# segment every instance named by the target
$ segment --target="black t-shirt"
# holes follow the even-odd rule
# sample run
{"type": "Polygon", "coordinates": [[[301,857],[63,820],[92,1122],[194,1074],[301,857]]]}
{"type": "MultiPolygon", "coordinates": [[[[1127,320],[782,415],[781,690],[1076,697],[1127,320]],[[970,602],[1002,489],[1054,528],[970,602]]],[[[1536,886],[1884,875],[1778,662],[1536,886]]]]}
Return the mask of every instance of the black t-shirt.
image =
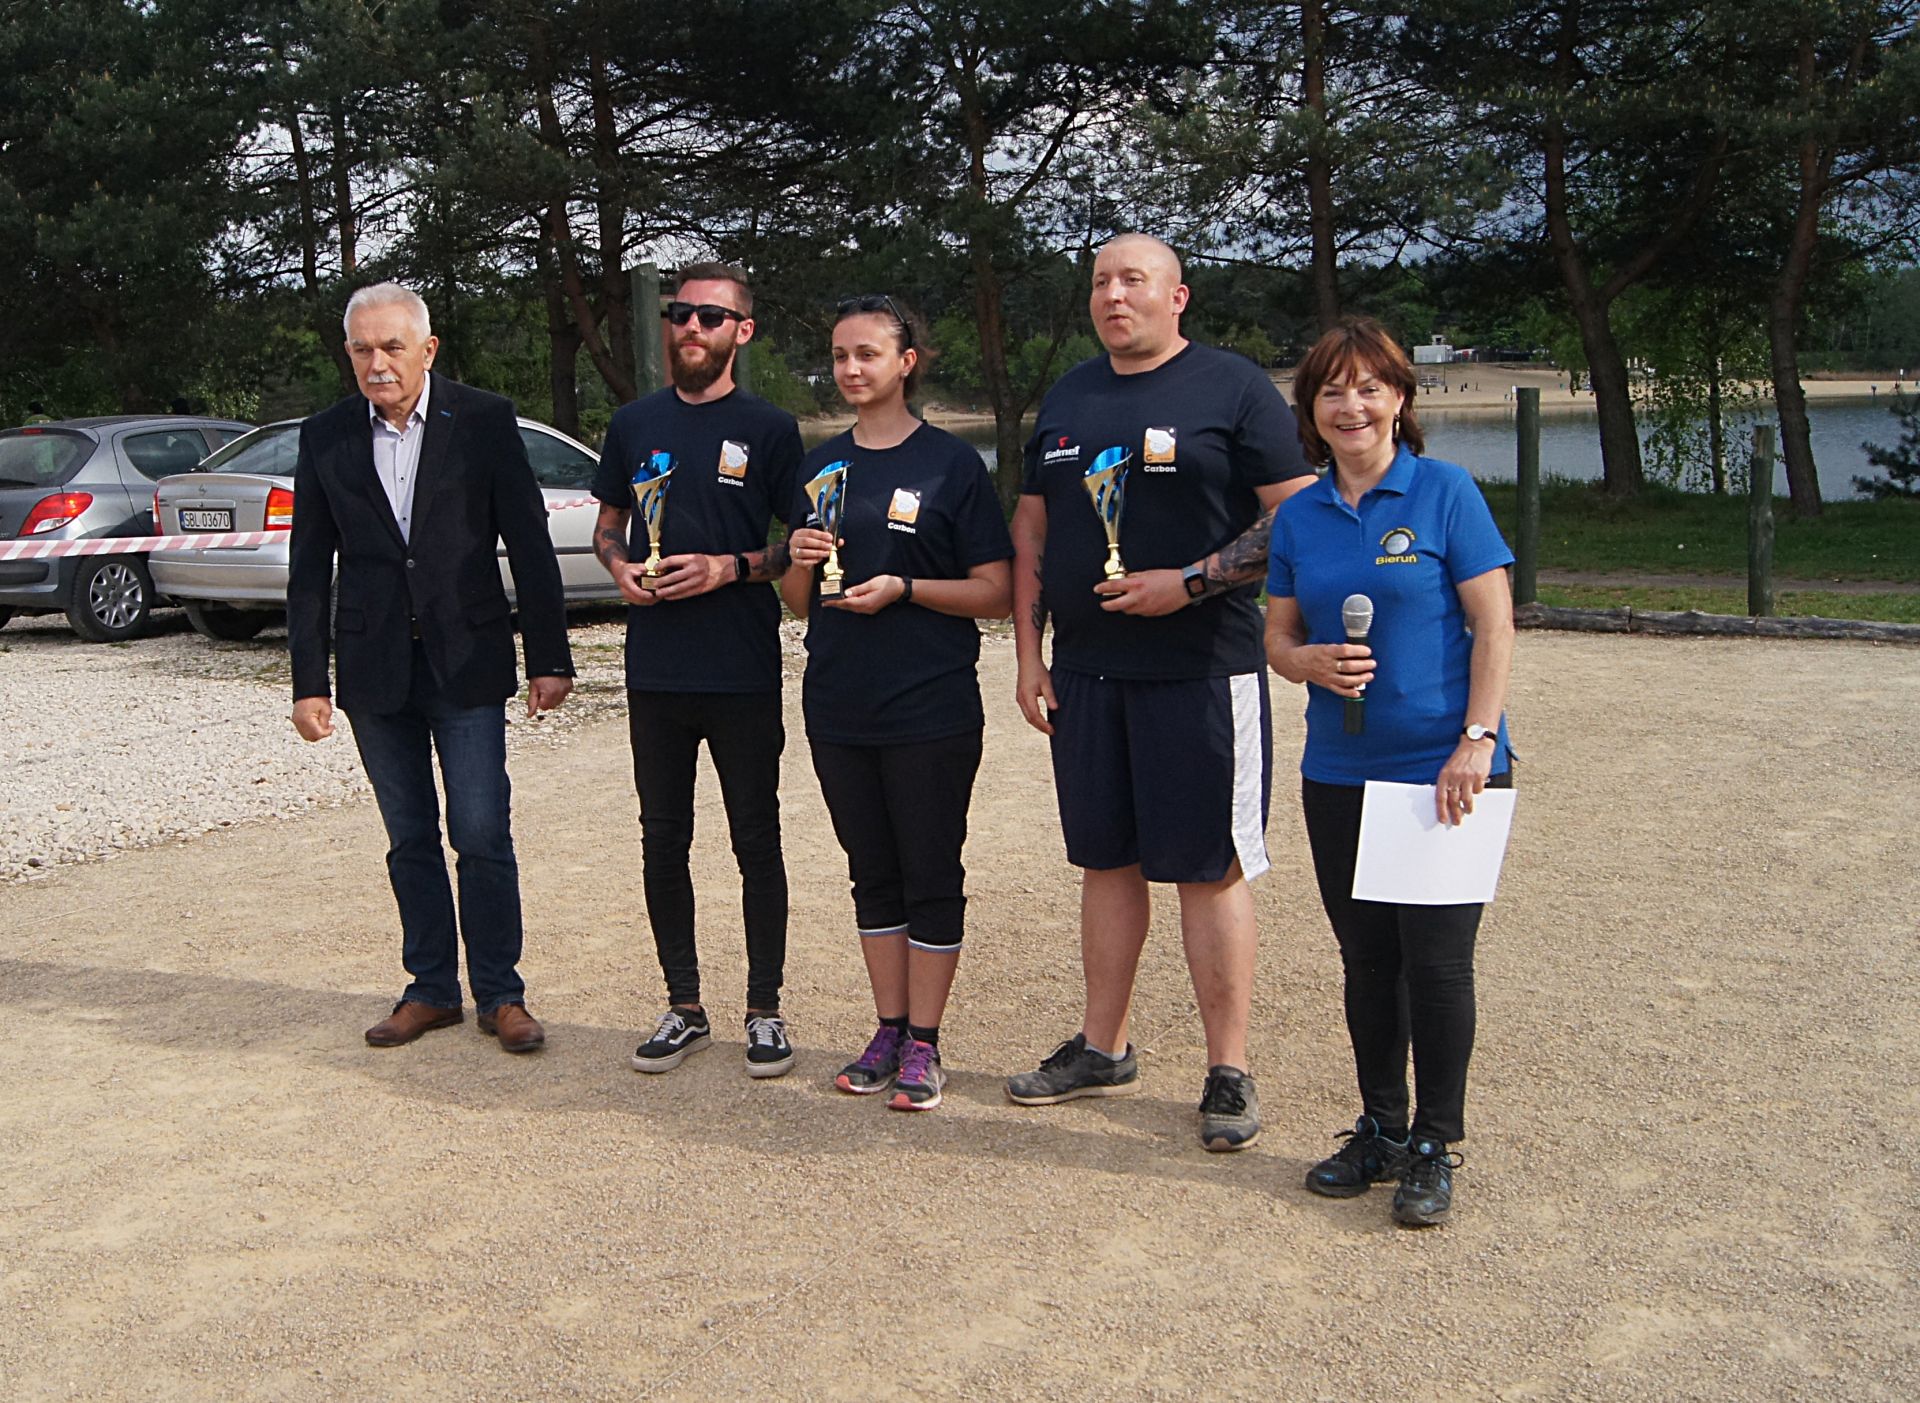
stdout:
{"type": "MultiPolygon", "coordinates": [[[[631,492],[632,473],[658,449],[672,454],[673,471],[661,515],[661,554],[735,554],[764,548],[773,515],[788,522],[802,445],[794,417],[741,389],[711,403],[689,404],[669,387],[620,408],[612,417],[593,491],[600,501],[630,510],[629,555],[635,563],[647,558],[648,540],[631,492]]],[[[625,667],[628,690],[736,693],[778,690],[781,680],[778,629],[781,605],[768,583],[728,583],[697,597],[629,608],[625,667]]]]}
{"type": "Polygon", "coordinates": [[[1104,579],[1106,536],[1082,478],[1101,452],[1117,446],[1133,454],[1124,481],[1119,548],[1126,569],[1185,568],[1238,537],[1261,516],[1255,488],[1312,472],[1301,451],[1293,412],[1264,371],[1243,357],[1191,342],[1168,362],[1146,373],[1120,375],[1103,354],[1072,368],[1047,394],[1025,452],[1024,493],[1043,495],[1048,517],[1041,590],[1054,627],[1053,663],[1073,670],[1128,679],[1191,679],[1258,671],[1265,666],[1255,583],[1157,618],[1104,612],[1093,587],[1104,579]]]}
{"type": "MultiPolygon", "coordinates": [[[[923,423],[900,444],[884,451],[860,448],[846,431],[809,452],[798,475],[794,521],[815,525],[804,484],[833,463],[848,460],[839,559],[846,588],[883,574],[922,579],[962,579],[977,565],[1012,557],[1012,544],[992,481],[977,450],[946,431],[923,423]]],[[[807,637],[809,659],[802,691],[808,737],[849,745],[917,743],[963,733],[985,724],[976,675],[980,633],[976,621],[897,601],[871,616],[819,605],[816,569],[807,637]]]]}

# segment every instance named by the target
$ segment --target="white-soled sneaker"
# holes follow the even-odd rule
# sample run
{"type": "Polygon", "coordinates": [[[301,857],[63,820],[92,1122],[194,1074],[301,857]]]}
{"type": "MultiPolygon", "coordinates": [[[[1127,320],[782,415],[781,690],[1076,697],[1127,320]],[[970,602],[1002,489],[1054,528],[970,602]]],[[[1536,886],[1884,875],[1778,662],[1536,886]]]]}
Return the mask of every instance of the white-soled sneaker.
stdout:
{"type": "Polygon", "coordinates": [[[712,1040],[710,1028],[705,1012],[682,1008],[669,1008],[651,1037],[637,1048],[630,1060],[633,1069],[646,1073],[662,1073],[677,1067],[690,1055],[708,1046],[712,1040]]]}
{"type": "Polygon", "coordinates": [[[777,1014],[749,1015],[745,1021],[747,1036],[746,1067],[749,1076],[756,1079],[778,1077],[792,1068],[796,1057],[787,1035],[784,1019],[777,1014]]]}

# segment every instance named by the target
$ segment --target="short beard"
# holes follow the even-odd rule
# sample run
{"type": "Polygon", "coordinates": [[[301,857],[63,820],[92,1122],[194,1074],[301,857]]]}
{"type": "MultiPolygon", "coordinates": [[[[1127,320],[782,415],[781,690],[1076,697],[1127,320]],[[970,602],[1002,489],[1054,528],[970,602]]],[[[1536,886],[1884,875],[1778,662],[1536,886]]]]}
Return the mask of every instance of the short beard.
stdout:
{"type": "Polygon", "coordinates": [[[682,359],[682,346],[677,343],[670,347],[669,363],[671,378],[675,388],[690,394],[698,394],[707,390],[729,370],[737,345],[737,341],[729,341],[721,352],[708,345],[705,365],[697,366],[689,365],[682,359]]]}

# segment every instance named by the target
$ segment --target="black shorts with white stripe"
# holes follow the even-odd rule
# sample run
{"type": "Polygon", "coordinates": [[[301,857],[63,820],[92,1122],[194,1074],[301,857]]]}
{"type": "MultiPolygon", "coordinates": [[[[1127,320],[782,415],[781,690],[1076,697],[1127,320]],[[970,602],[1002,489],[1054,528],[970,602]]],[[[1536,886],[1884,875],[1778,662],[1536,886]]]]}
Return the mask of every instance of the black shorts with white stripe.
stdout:
{"type": "Polygon", "coordinates": [[[1055,667],[1051,675],[1058,708],[1053,712],[1052,761],[1069,862],[1084,868],[1111,869],[1138,864],[1149,882],[1212,883],[1228,875],[1236,861],[1249,881],[1269,867],[1264,837],[1271,792],[1271,717],[1265,673],[1187,680],[1139,680],[1102,677],[1055,667]]]}

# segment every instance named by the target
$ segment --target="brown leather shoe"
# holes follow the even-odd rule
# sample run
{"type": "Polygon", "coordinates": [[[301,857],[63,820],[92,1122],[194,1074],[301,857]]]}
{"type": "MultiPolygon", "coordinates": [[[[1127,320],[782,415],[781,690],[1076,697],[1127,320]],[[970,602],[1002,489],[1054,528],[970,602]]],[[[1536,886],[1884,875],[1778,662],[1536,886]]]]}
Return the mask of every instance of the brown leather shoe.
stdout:
{"type": "Polygon", "coordinates": [[[394,1047],[409,1043],[429,1031],[458,1024],[464,1020],[464,1011],[461,1007],[445,1008],[414,1001],[404,1001],[397,1004],[388,1017],[366,1030],[365,1039],[368,1044],[377,1047],[394,1047]]]}
{"type": "Polygon", "coordinates": [[[536,1050],[544,1046],[545,1036],[542,1026],[521,1003],[506,1003],[491,1012],[478,1015],[478,1025],[481,1033],[497,1036],[502,1049],[511,1053],[522,1053],[536,1050]]]}

